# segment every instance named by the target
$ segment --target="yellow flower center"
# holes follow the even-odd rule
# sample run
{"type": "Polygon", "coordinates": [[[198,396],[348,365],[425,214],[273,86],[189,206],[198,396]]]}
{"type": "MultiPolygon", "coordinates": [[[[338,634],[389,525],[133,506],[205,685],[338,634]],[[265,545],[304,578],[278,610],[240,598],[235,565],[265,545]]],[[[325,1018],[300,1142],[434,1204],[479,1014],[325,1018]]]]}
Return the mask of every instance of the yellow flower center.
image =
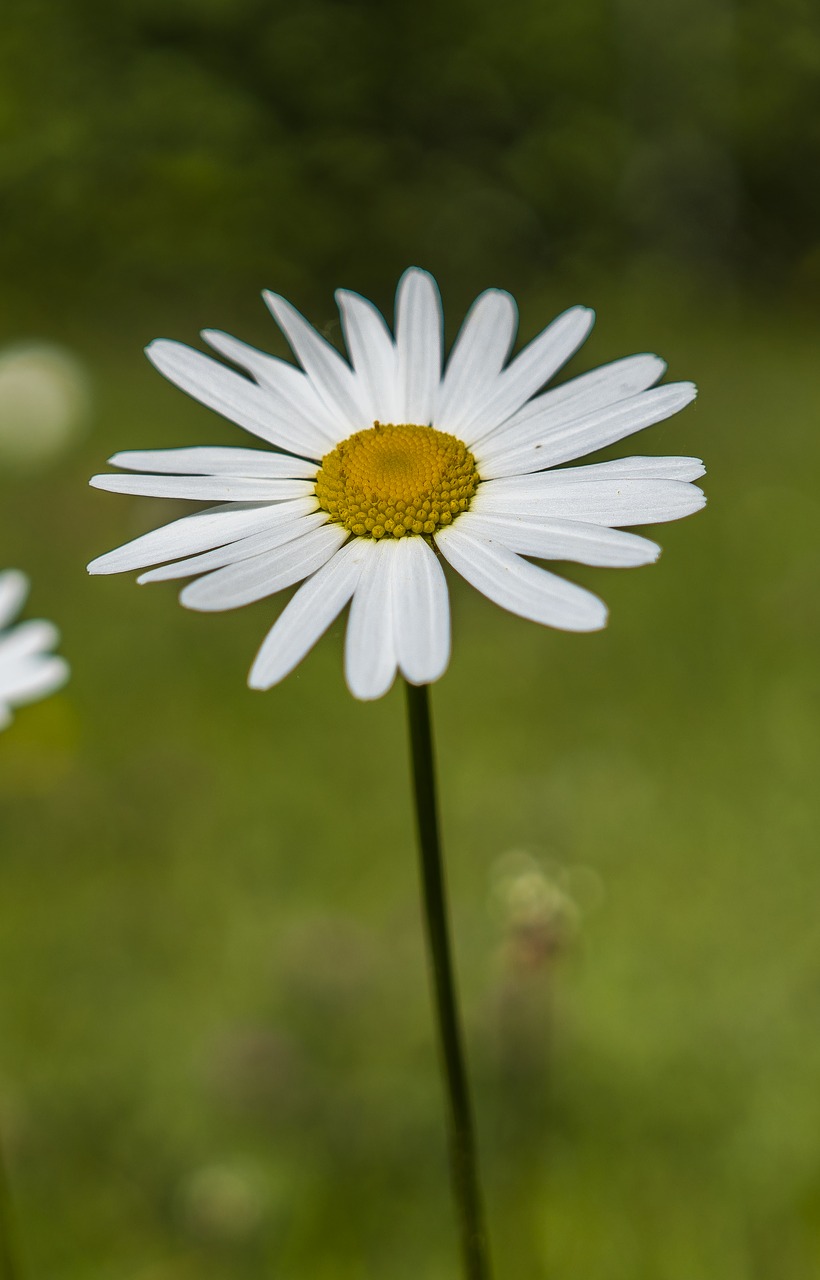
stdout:
{"type": "Polygon", "coordinates": [[[468,508],[480,481],[473,455],[458,438],[425,425],[405,424],[400,425],[375,423],[373,427],[354,433],[323,458],[316,482],[316,494],[321,507],[353,534],[378,539],[388,535],[399,538],[407,534],[432,534],[468,508]]]}

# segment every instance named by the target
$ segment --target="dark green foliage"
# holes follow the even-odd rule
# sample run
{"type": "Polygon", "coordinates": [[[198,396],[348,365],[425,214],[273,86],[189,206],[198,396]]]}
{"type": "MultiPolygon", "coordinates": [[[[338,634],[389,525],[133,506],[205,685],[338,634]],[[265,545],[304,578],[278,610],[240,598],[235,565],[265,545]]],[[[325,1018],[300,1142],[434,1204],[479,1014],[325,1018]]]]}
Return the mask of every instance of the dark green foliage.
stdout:
{"type": "Polygon", "coordinates": [[[70,291],[79,312],[183,291],[187,299],[240,298],[265,283],[318,300],[317,281],[344,279],[375,292],[409,260],[422,262],[461,286],[487,271],[516,288],[535,270],[576,278],[620,265],[626,257],[669,258],[690,269],[741,273],[758,282],[782,275],[808,286],[817,275],[819,32],[815,9],[806,1],[682,0],[658,7],[639,0],[488,3],[484,0],[380,4],[307,0],[297,5],[246,0],[134,0],[109,6],[98,0],[27,0],[4,14],[0,85],[4,226],[0,254],[5,286],[70,291]]]}

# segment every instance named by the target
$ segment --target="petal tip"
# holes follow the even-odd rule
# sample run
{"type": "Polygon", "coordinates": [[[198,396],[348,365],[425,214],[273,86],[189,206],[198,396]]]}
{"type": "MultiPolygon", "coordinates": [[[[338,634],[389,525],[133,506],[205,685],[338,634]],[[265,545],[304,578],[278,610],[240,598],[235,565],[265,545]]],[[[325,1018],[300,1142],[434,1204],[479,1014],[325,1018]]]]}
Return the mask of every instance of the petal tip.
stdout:
{"type": "Polygon", "coordinates": [[[442,303],[441,292],[437,281],[432,273],[423,268],[416,266],[410,266],[403,272],[398,282],[396,296],[398,302],[408,289],[412,287],[414,282],[428,286],[439,309],[441,309],[442,303]]]}
{"type": "Polygon", "coordinates": [[[385,689],[381,689],[377,691],[354,689],[348,681],[348,688],[353,697],[362,702],[374,702],[380,699],[388,693],[392,687],[393,682],[391,679],[391,684],[385,689]]]}
{"type": "Polygon", "coordinates": [[[410,278],[417,277],[424,278],[431,282],[434,286],[438,283],[427,269],[415,265],[411,265],[404,270],[399,280],[399,285],[410,278]]]}
{"type": "Polygon", "coordinates": [[[193,598],[188,594],[189,588],[185,587],[180,593],[178,598],[181,605],[185,608],[191,611],[205,613],[218,611],[212,606],[193,598]]]}
{"type": "Polygon", "coordinates": [[[281,295],[269,289],[262,290],[262,297],[264,302],[275,318],[277,318],[277,310],[282,306],[286,307],[289,305],[286,299],[281,295]]]}
{"type": "Polygon", "coordinates": [[[575,304],[567,309],[563,314],[568,319],[575,319],[584,322],[591,329],[595,322],[597,317],[595,309],[583,304],[575,304]]]}
{"type": "Polygon", "coordinates": [[[156,364],[156,358],[158,354],[170,344],[172,340],[159,338],[154,338],[144,347],[144,353],[152,364],[156,364]]]}

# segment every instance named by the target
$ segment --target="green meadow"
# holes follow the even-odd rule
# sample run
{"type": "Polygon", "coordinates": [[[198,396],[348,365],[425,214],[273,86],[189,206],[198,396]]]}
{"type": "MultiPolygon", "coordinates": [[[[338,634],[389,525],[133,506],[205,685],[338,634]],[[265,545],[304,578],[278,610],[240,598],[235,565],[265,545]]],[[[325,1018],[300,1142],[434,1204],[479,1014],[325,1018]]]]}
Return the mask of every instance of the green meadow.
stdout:
{"type": "MultiPolygon", "coordinates": [[[[421,931],[401,689],[375,704],[356,704],[342,683],[340,622],[285,684],[265,695],[244,687],[248,666],[281,600],[211,617],[181,610],[172,585],[138,588],[130,576],[88,579],[83,565],[96,554],[193,507],[90,491],[85,482],[115,448],[243,442],[243,434],[163,383],[130,340],[76,343],[95,383],[92,430],[69,458],[34,475],[3,479],[0,530],[3,552],[33,575],[29,613],[58,619],[74,679],[57,697],[23,710],[0,740],[2,1122],[28,1276],[62,1280],[238,1280],[272,1274],[294,1280],[446,1279],[458,1270],[442,1128],[442,1105],[421,931]]],[[[675,296],[610,286],[597,297],[599,324],[569,374],[637,349],[661,350],[673,376],[698,379],[697,405],[612,452],[694,453],[708,460],[706,512],[651,532],[665,547],[659,565],[639,570],[560,569],[604,595],[612,611],[607,631],[586,637],[553,632],[505,614],[453,579],[454,661],[433,694],[456,946],[496,1268],[503,1280],[802,1280],[820,1265],[820,986],[818,982],[817,639],[818,324],[734,297],[675,296]]],[[[574,298],[543,290],[521,299],[524,338],[574,298]]],[[[252,298],[242,336],[280,350],[252,298]]]]}

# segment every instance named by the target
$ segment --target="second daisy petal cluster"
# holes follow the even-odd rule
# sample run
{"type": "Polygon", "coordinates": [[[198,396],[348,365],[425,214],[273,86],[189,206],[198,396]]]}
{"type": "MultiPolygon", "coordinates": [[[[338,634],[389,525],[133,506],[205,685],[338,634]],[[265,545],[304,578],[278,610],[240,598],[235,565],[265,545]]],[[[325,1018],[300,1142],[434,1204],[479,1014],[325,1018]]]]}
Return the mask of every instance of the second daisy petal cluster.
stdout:
{"type": "Polygon", "coordinates": [[[700,460],[687,457],[633,457],[578,467],[565,465],[671,416],[695,399],[695,386],[688,382],[657,386],[666,364],[652,353],[626,357],[547,390],[545,386],[585,341],[595,317],[587,307],[571,307],[511,359],[517,328],[517,307],[509,293],[491,288],[476,298],[445,363],[442,307],[436,283],[425,271],[410,269],[398,284],[394,334],[376,307],[355,292],[336,292],[349,363],[285,299],[268,292],[264,297],[301,367],[271,356],[219,331],[204,331],[205,342],[244,373],[173,340],[156,340],[147,351],[156,368],[183,390],[264,441],[268,449],[206,447],[117,453],[110,463],[131,474],[96,475],[91,484],[114,492],[218,503],[144,535],[90,563],[92,574],[144,569],[139,582],[192,578],[179,597],[188,608],[215,612],[247,604],[301,582],[265,639],[249,674],[252,687],[267,689],[290,673],[350,601],[344,667],[349,688],[360,699],[378,698],[388,690],[398,672],[419,685],[441,677],[450,655],[449,600],[439,555],[484,595],[515,614],[561,629],[588,632],[606,625],[606,606],[593,594],[533,563],[531,558],[625,567],[651,563],[660,554],[657,544],[622,527],[671,521],[698,511],[706,499],[693,482],[705,472],[700,460]]]}
{"type": "Polygon", "coordinates": [[[12,719],[13,708],[45,697],[62,686],[68,678],[69,668],[64,659],[52,652],[59,640],[59,633],[52,623],[42,620],[32,620],[12,625],[27,597],[29,588],[28,578],[18,570],[8,569],[0,572],[0,729],[6,728],[12,719]]]}

